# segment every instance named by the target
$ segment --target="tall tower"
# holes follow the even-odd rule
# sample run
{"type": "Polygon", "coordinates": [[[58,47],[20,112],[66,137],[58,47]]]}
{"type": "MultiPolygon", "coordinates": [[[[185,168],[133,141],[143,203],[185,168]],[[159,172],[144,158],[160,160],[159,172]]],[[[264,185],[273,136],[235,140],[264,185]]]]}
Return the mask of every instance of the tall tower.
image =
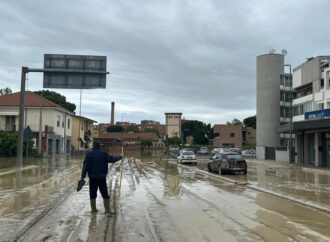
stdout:
{"type": "Polygon", "coordinates": [[[280,125],[280,84],[281,76],[284,72],[284,54],[279,54],[272,53],[268,54],[257,56],[257,64],[256,68],[257,80],[257,121],[256,142],[257,148],[261,146],[270,146],[272,147],[280,145],[280,135],[277,130],[280,125]]]}

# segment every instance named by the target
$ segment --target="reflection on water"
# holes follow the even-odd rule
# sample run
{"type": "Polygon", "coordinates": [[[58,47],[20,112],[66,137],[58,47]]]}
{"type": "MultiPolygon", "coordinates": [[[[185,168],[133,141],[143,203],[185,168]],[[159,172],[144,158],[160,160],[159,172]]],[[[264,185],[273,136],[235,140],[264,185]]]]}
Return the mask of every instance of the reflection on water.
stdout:
{"type": "Polygon", "coordinates": [[[164,189],[164,196],[169,197],[173,197],[178,196],[181,194],[181,190],[182,184],[180,176],[178,169],[178,167],[176,164],[168,163],[170,162],[165,162],[165,170],[164,189]]]}
{"type": "Polygon", "coordinates": [[[16,167],[14,158],[12,159],[0,159],[1,166],[0,173],[0,216],[2,216],[14,213],[42,197],[46,196],[56,190],[60,187],[64,187],[76,180],[80,172],[80,160],[73,160],[68,157],[54,157],[50,158],[31,159],[23,162],[22,167],[16,167]]]}

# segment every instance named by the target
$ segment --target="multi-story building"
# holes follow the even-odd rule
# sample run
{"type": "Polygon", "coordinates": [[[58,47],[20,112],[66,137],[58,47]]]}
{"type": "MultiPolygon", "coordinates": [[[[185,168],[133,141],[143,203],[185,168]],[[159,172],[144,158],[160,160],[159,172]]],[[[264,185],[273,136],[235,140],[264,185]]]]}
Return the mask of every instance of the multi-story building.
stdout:
{"type": "Polygon", "coordinates": [[[213,127],[215,137],[213,140],[213,144],[214,146],[223,147],[229,147],[242,148],[243,142],[243,126],[241,125],[232,125],[218,124],[213,127]]]}
{"type": "Polygon", "coordinates": [[[306,164],[317,166],[330,166],[330,63],[330,56],[319,56],[314,58],[310,58],[303,64],[293,69],[293,87],[296,92],[296,97],[292,102],[294,113],[292,130],[296,136],[295,148],[296,152],[296,162],[306,164]]]}
{"type": "Polygon", "coordinates": [[[289,146],[290,134],[277,132],[281,125],[290,122],[290,104],[292,92],[291,85],[291,73],[285,74],[284,54],[277,54],[272,52],[268,54],[257,56],[257,119],[256,141],[257,157],[259,159],[275,159],[275,147],[282,146],[289,146]]]}
{"type": "Polygon", "coordinates": [[[166,122],[166,134],[168,138],[173,138],[175,137],[180,138],[181,136],[181,119],[182,113],[165,113],[166,122]]]}
{"type": "MultiPolygon", "coordinates": [[[[72,123],[73,113],[66,109],[32,92],[26,92],[25,97],[25,113],[24,128],[29,127],[32,132],[32,136],[36,146],[41,148],[41,151],[44,156],[49,155],[68,153],[71,149],[72,123]]],[[[1,96],[0,97],[0,130],[18,132],[19,113],[20,92],[10,94],[1,96]]]]}
{"type": "Polygon", "coordinates": [[[96,121],[89,119],[85,117],[79,116],[74,115],[72,119],[73,128],[72,129],[72,141],[73,149],[77,151],[86,150],[92,147],[92,143],[93,139],[92,137],[94,128],[93,125],[96,121]]]}

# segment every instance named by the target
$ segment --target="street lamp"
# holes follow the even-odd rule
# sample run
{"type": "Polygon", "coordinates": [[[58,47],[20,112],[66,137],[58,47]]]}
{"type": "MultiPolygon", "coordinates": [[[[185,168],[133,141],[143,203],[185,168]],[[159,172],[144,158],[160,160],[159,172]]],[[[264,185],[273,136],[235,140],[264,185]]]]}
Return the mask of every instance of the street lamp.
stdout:
{"type": "Polygon", "coordinates": [[[289,68],[289,76],[290,98],[290,104],[289,108],[290,112],[289,133],[290,131],[289,140],[289,163],[292,163],[292,118],[293,114],[292,109],[292,101],[293,97],[292,92],[292,77],[291,68],[291,64],[285,64],[284,66],[290,67],[289,68]]]}
{"type": "Polygon", "coordinates": [[[122,128],[122,132],[124,132],[124,127],[123,118],[125,114],[126,116],[126,113],[122,113],[122,124],[121,122],[122,128]]]}

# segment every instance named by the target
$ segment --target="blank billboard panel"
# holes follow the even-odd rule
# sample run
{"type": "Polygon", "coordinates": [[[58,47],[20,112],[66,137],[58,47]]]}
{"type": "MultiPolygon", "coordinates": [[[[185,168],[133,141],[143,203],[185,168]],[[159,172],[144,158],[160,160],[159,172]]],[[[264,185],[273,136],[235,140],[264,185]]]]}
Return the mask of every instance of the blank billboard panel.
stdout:
{"type": "Polygon", "coordinates": [[[72,55],[44,54],[44,70],[43,88],[81,89],[106,88],[106,56],[94,56],[72,55]]]}

